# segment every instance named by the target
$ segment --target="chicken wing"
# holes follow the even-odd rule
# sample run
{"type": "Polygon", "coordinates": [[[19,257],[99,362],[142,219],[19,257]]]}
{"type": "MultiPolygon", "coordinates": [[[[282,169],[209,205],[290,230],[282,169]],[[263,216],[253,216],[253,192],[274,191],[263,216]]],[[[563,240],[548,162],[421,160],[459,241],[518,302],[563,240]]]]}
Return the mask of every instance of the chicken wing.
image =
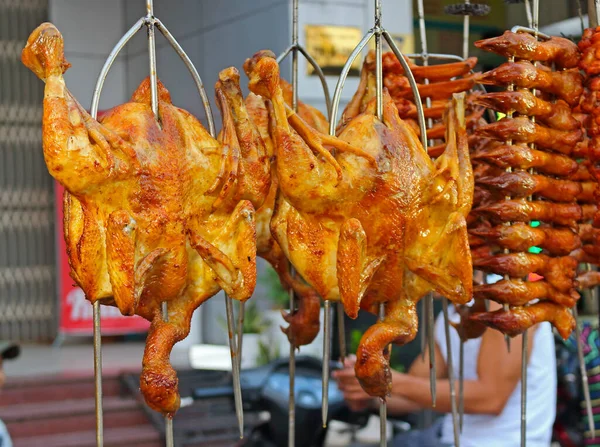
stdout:
{"type": "Polygon", "coordinates": [[[565,69],[574,68],[578,66],[580,54],[576,44],[568,39],[560,37],[552,37],[548,40],[539,40],[535,37],[527,33],[515,33],[511,31],[506,31],[502,36],[476,41],[475,46],[480,49],[507,57],[513,57],[533,61],[538,61],[551,63],[555,63],[557,69],[565,69]]]}
{"type": "Polygon", "coordinates": [[[493,123],[480,127],[475,130],[475,134],[482,137],[487,137],[502,141],[511,139],[514,141],[522,143],[534,143],[543,148],[554,150],[567,155],[571,153],[575,145],[583,139],[583,133],[581,129],[570,131],[562,131],[556,130],[534,123],[527,117],[520,116],[509,119],[503,119],[493,123]]]}
{"type": "MultiPolygon", "coordinates": [[[[492,163],[499,167],[504,168],[510,167],[514,168],[527,169],[533,168],[542,173],[559,176],[572,176],[578,169],[578,163],[570,157],[565,155],[550,153],[534,149],[524,144],[507,145],[502,143],[490,144],[474,151],[471,155],[472,160],[484,160],[489,163],[492,163]]],[[[568,177],[576,182],[579,178],[568,177]]]]}
{"type": "Polygon", "coordinates": [[[532,195],[558,202],[572,202],[583,193],[583,187],[581,183],[569,180],[561,180],[538,174],[531,174],[525,171],[516,171],[512,172],[505,172],[497,176],[491,176],[479,177],[477,180],[479,184],[502,191],[505,195],[515,197],[527,197],[532,195]]]}
{"type": "Polygon", "coordinates": [[[469,234],[475,235],[507,249],[514,251],[528,251],[530,247],[537,246],[542,248],[552,255],[565,256],[581,246],[581,241],[576,232],[566,228],[540,227],[535,228],[523,223],[515,223],[509,226],[501,225],[492,227],[490,226],[482,226],[469,229],[469,234]]]}
{"type": "Polygon", "coordinates": [[[528,222],[532,220],[538,220],[547,223],[553,223],[566,226],[572,228],[576,228],[578,223],[587,216],[592,217],[595,211],[590,207],[586,208],[574,203],[554,203],[539,201],[530,202],[525,199],[514,199],[500,202],[487,204],[479,207],[473,210],[477,215],[485,215],[500,223],[507,222],[528,222]]]}
{"type": "Polygon", "coordinates": [[[533,272],[544,276],[547,282],[561,292],[569,292],[573,287],[573,278],[575,278],[575,270],[577,266],[577,262],[573,257],[568,256],[553,258],[543,254],[537,254],[520,252],[518,253],[513,253],[493,255],[473,256],[473,266],[480,270],[494,273],[502,275],[507,275],[514,278],[523,277],[533,272]]]}
{"type": "Polygon", "coordinates": [[[577,68],[555,72],[543,66],[537,66],[528,61],[520,61],[516,62],[507,62],[492,70],[485,72],[477,77],[478,83],[500,86],[506,86],[511,84],[519,88],[532,89],[537,89],[556,96],[566,102],[572,107],[578,104],[580,96],[583,92],[583,77],[577,68]]]}
{"type": "Polygon", "coordinates": [[[540,300],[549,301],[570,308],[574,306],[579,298],[579,294],[573,290],[565,293],[559,291],[547,282],[542,280],[536,281],[526,281],[519,279],[511,279],[507,280],[502,280],[493,284],[475,285],[473,292],[475,297],[482,299],[487,299],[492,300],[501,304],[506,304],[512,306],[523,306],[534,300],[540,300]]]}
{"type": "Polygon", "coordinates": [[[570,106],[564,100],[558,100],[555,102],[550,102],[539,98],[527,90],[520,90],[516,91],[508,91],[488,93],[474,96],[473,101],[478,104],[505,113],[512,111],[524,115],[531,116],[535,116],[539,122],[551,128],[564,131],[571,131],[576,130],[582,127],[580,122],[574,116],[570,106]]]}
{"type": "Polygon", "coordinates": [[[549,302],[542,302],[531,305],[507,310],[499,310],[492,312],[486,312],[472,315],[471,318],[512,337],[516,336],[535,325],[542,322],[549,321],[556,329],[562,338],[566,340],[574,329],[576,322],[569,309],[563,306],[549,302]]]}

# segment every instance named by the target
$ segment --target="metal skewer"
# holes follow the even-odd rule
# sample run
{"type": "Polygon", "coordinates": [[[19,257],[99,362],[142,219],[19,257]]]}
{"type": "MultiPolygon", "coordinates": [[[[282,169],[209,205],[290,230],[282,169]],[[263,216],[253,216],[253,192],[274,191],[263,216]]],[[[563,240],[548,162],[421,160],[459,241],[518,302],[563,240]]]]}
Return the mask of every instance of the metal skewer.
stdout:
{"type": "Polygon", "coordinates": [[[237,327],[237,358],[239,365],[239,369],[242,370],[242,354],[243,334],[243,330],[245,315],[245,303],[240,301],[239,304],[238,316],[237,327]]]}
{"type": "MultiPolygon", "coordinates": [[[[386,402],[384,398],[380,398],[379,414],[380,420],[380,447],[385,447],[387,444],[387,406],[386,402]]],[[[385,304],[380,302],[379,309],[379,321],[383,322],[385,318],[385,304]]],[[[386,347],[387,350],[391,350],[391,344],[386,347]]]]}
{"type": "Polygon", "coordinates": [[[330,357],[331,335],[330,318],[331,320],[331,304],[330,300],[325,300],[324,305],[324,323],[323,327],[324,332],[323,339],[323,354],[322,377],[322,425],[325,429],[327,425],[328,417],[328,402],[329,380],[329,365],[330,357]]]}
{"type": "MultiPolygon", "coordinates": [[[[183,61],[188,69],[201,96],[210,134],[215,137],[216,133],[210,104],[201,79],[196,69],[190,59],[176,40],[164,25],[154,15],[153,0],[146,0],[146,15],[138,20],[121,38],[113,48],[103,66],[99,75],[94,89],[90,111],[91,118],[96,119],[101,92],[107,75],[112,65],[120,52],[131,38],[146,25],[148,32],[148,41],[151,99],[151,107],[154,115],[158,117],[158,98],[155,37],[155,27],[159,30],[183,61]]],[[[96,414],[96,438],[98,447],[103,447],[102,376],[101,335],[101,319],[100,304],[97,300],[93,305],[93,317],[95,396],[96,414]]],[[[167,447],[174,447],[173,426],[173,419],[165,416],[165,438],[167,447]]],[[[162,302],[162,317],[164,321],[168,321],[168,313],[167,302],[162,302]]],[[[235,376],[233,381],[239,383],[239,369],[236,380],[235,376]]],[[[242,410],[240,400],[239,415],[242,410]]]]}
{"type": "MultiPolygon", "coordinates": [[[[425,328],[429,351],[430,373],[430,390],[432,401],[432,407],[436,406],[436,366],[435,349],[434,328],[435,324],[434,319],[434,312],[433,297],[432,293],[428,293],[425,297],[427,313],[426,315],[427,323],[425,328]]],[[[418,10],[419,28],[421,44],[421,54],[423,66],[427,66],[429,57],[428,53],[424,13],[424,5],[423,0],[418,0],[418,10]]],[[[431,108],[431,100],[429,97],[425,99],[425,104],[427,108],[431,108]]],[[[430,117],[427,121],[427,127],[430,128],[434,125],[430,117]]],[[[429,79],[424,79],[424,84],[429,84],[429,79]]]]}
{"type": "Polygon", "coordinates": [[[458,419],[457,403],[456,399],[453,364],[449,324],[448,307],[448,300],[444,298],[442,301],[443,311],[443,317],[445,322],[444,327],[446,341],[447,357],[447,365],[451,404],[453,426],[454,442],[454,447],[460,447],[460,437],[458,419]]]}
{"type": "Polygon", "coordinates": [[[244,434],[243,427],[243,412],[241,390],[241,385],[239,379],[240,370],[239,366],[240,364],[237,358],[238,352],[234,335],[234,331],[232,329],[235,325],[232,299],[226,294],[225,298],[226,310],[226,315],[228,327],[228,337],[231,356],[233,382],[235,406],[236,408],[236,415],[238,422],[240,437],[242,439],[244,434]]]}
{"type": "Polygon", "coordinates": [[[102,363],[101,340],[101,316],[100,303],[98,300],[93,303],[93,338],[94,360],[94,372],[95,394],[96,429],[96,441],[98,447],[103,447],[103,408],[102,403],[103,399],[102,388],[102,363]]]}
{"type": "MultiPolygon", "coordinates": [[[[327,113],[331,108],[331,103],[329,91],[326,78],[320,67],[315,60],[299,43],[298,20],[298,12],[299,0],[292,0],[292,44],[276,59],[279,64],[291,53],[292,57],[292,71],[291,75],[292,97],[292,108],[296,113],[298,110],[298,53],[302,54],[315,71],[321,82],[325,98],[327,113]]],[[[295,443],[295,346],[290,342],[289,361],[289,390],[288,413],[288,447],[294,447],[295,443]]],[[[326,425],[327,403],[327,393],[329,370],[329,354],[325,357],[325,345],[328,333],[324,325],[324,345],[323,394],[324,398],[322,411],[324,415],[323,424],[326,425]],[[327,365],[327,380],[325,377],[325,365],[327,365]]],[[[292,316],[296,308],[295,301],[294,290],[290,288],[290,313],[292,316]]],[[[324,318],[326,322],[329,318],[329,313],[327,303],[325,305],[324,318]]],[[[292,276],[295,274],[294,269],[290,266],[292,276]]]]}

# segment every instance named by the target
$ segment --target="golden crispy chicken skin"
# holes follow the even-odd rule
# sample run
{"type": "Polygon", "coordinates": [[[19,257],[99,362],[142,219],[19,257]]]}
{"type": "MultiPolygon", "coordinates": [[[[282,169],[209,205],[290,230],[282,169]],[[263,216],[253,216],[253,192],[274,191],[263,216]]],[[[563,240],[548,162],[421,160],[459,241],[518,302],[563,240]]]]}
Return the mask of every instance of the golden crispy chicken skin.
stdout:
{"type": "Polygon", "coordinates": [[[168,361],[173,344],[187,336],[193,311],[222,288],[235,299],[243,301],[251,296],[256,280],[256,248],[254,206],[260,206],[269,188],[270,176],[269,162],[259,135],[245,119],[243,103],[234,72],[228,71],[217,86],[219,103],[222,108],[224,127],[221,141],[215,140],[191,114],[172,105],[169,94],[162,84],[158,83],[158,118],[152,113],[149,81],[145,80],[127,103],[114,108],[99,123],[89,116],[66,89],[62,73],[66,65],[62,51],[62,37],[52,24],[43,24],[33,32],[23,52],[23,62],[45,81],[43,132],[44,153],[49,171],[68,191],[65,200],[65,234],[73,276],[91,301],[99,299],[108,304],[115,303],[124,314],[137,314],[151,321],[139,384],[147,403],[153,409],[171,415],[180,407],[177,374],[168,361]],[[162,320],[161,309],[163,301],[168,301],[168,321],[162,320]]]}
{"type": "MultiPolygon", "coordinates": [[[[424,294],[434,288],[458,303],[467,302],[471,297],[472,270],[468,248],[465,218],[472,200],[473,184],[460,98],[451,109],[448,118],[448,149],[436,162],[432,162],[413,131],[400,119],[389,95],[385,93],[383,121],[376,118],[373,103],[360,113],[362,98],[356,96],[357,110],[346,114],[347,122],[337,138],[325,135],[310,127],[285,105],[279,83],[279,70],[275,59],[261,52],[246,63],[251,91],[271,100],[276,127],[273,132],[277,174],[280,190],[271,224],[273,235],[298,272],[324,299],[341,300],[349,316],[356,317],[359,307],[377,314],[380,302],[386,306],[386,318],[369,329],[364,335],[357,353],[356,374],[365,390],[371,395],[384,397],[389,393],[390,375],[386,347],[390,342],[403,343],[413,338],[417,328],[415,304],[424,294]],[[440,257],[441,251],[449,255],[440,257]]],[[[361,92],[368,94],[366,74],[361,92]]]]}

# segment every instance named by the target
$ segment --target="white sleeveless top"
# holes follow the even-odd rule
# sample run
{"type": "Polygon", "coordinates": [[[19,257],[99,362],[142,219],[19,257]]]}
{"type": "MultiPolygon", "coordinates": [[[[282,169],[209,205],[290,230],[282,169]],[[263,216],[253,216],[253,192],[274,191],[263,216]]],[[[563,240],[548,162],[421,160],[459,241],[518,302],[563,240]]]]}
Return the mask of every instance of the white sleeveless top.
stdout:
{"type": "MultiPolygon", "coordinates": [[[[526,413],[527,429],[527,447],[550,447],[552,428],[555,419],[556,407],[556,364],[554,340],[550,323],[545,322],[538,325],[534,334],[533,347],[527,373],[527,409],[526,413]]],[[[464,414],[463,429],[460,438],[461,447],[520,447],[520,404],[521,382],[520,380],[499,416],[479,414],[474,415],[464,414]]],[[[464,380],[477,380],[477,364],[481,338],[467,341],[464,347],[464,380]]],[[[435,338],[444,359],[447,360],[446,343],[442,312],[436,320],[435,331],[435,338]]],[[[455,329],[450,326],[450,332],[454,377],[458,379],[458,361],[460,340],[455,329]]],[[[452,420],[451,413],[444,416],[441,441],[450,445],[454,444],[452,420]]],[[[449,316],[451,320],[459,320],[453,306],[449,306],[449,316]]]]}

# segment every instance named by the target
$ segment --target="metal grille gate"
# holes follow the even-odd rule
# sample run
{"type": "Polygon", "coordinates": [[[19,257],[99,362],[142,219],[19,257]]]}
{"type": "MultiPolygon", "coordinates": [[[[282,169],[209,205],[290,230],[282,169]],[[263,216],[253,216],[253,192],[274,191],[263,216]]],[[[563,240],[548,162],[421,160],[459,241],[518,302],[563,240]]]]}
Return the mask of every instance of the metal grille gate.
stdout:
{"type": "Polygon", "coordinates": [[[43,85],[33,74],[21,64],[20,54],[31,30],[48,19],[48,0],[0,0],[0,339],[11,339],[21,341],[48,340],[56,335],[57,305],[53,183],[45,167],[41,143],[41,128],[43,85]]]}

